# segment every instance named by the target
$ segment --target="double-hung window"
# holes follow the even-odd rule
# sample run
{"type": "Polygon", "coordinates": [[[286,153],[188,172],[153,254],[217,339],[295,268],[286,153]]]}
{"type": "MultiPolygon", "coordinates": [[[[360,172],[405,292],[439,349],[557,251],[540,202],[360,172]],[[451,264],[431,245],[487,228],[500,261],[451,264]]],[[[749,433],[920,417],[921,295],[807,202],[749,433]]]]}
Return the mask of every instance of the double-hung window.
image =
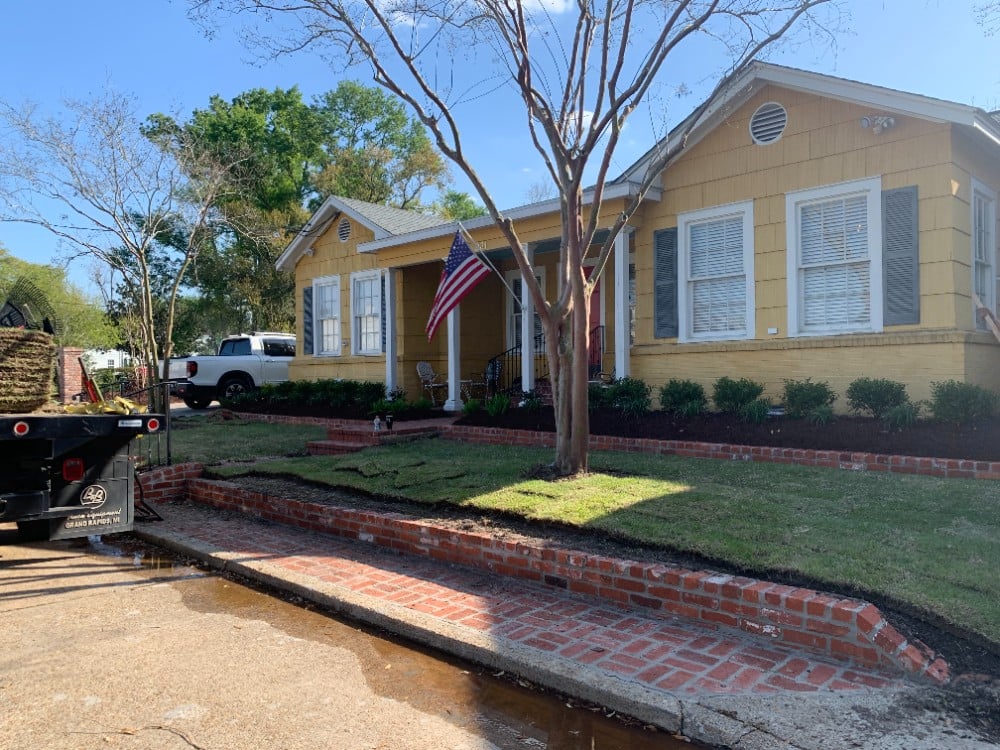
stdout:
{"type": "Polygon", "coordinates": [[[351,274],[351,292],[353,353],[361,355],[381,354],[382,348],[382,317],[381,278],[378,270],[351,274]]]}
{"type": "Polygon", "coordinates": [[[790,193],[786,197],[787,260],[789,336],[881,331],[883,323],[883,286],[881,178],[872,178],[832,186],[790,193]]]}
{"type": "MultiPolygon", "coordinates": [[[[972,242],[973,288],[983,306],[996,312],[996,274],[994,268],[996,253],[996,193],[977,180],[972,181],[972,214],[971,218],[972,242]]],[[[977,316],[977,327],[985,329],[985,322],[977,316]]]]}
{"type": "Polygon", "coordinates": [[[754,334],[753,221],[753,203],[748,201],[684,214],[679,217],[679,307],[681,314],[679,335],[681,341],[718,340],[752,338],[754,334]]]}
{"type": "Polygon", "coordinates": [[[315,338],[315,355],[339,356],[341,347],[340,338],[340,276],[330,276],[315,279],[313,283],[315,338]]]}

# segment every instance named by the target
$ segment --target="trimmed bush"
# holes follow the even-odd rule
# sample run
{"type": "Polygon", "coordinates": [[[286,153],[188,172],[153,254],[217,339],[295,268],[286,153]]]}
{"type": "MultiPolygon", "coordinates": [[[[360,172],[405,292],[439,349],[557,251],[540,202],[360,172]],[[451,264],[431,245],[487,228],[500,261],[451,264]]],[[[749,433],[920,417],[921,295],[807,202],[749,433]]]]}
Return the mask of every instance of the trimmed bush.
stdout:
{"type": "Polygon", "coordinates": [[[764,386],[760,383],[744,378],[737,381],[725,376],[718,379],[713,386],[713,400],[718,410],[724,412],[739,413],[743,407],[760,398],[764,390],[764,386]]]}
{"type": "Polygon", "coordinates": [[[651,387],[641,380],[628,377],[616,380],[605,389],[610,391],[609,400],[611,406],[620,410],[627,416],[636,417],[649,412],[651,408],[651,387]]]}
{"type": "Polygon", "coordinates": [[[790,380],[784,380],[784,403],[786,415],[792,418],[804,418],[822,407],[830,408],[837,397],[827,382],[813,382],[809,378],[800,381],[790,380]]]}
{"type": "Polygon", "coordinates": [[[856,412],[870,414],[873,418],[881,419],[892,409],[906,405],[909,401],[904,384],[886,379],[862,377],[857,379],[850,384],[846,393],[849,407],[856,412]]]}
{"type": "Polygon", "coordinates": [[[588,387],[588,407],[591,411],[597,409],[611,406],[611,387],[596,383],[590,383],[588,387]]]}
{"type": "Polygon", "coordinates": [[[462,411],[464,415],[471,415],[483,408],[479,399],[471,398],[463,404],[462,411]]]}
{"type": "Polygon", "coordinates": [[[707,409],[707,398],[703,387],[694,381],[686,380],[672,379],[661,387],[659,395],[661,408],[665,411],[690,416],[695,416],[707,409]]]}
{"type": "Polygon", "coordinates": [[[998,394],[979,386],[955,380],[931,383],[932,397],[930,403],[930,410],[935,419],[959,424],[988,418],[993,416],[997,410],[998,394]]]}

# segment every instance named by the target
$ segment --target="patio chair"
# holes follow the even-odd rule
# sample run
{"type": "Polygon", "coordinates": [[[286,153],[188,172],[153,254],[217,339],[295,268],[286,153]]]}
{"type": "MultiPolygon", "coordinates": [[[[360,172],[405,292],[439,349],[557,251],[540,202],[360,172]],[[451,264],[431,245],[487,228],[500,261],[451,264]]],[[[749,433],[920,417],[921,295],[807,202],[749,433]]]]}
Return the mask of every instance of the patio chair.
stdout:
{"type": "Polygon", "coordinates": [[[441,389],[447,389],[447,383],[441,381],[439,375],[435,373],[430,363],[425,361],[417,362],[417,371],[422,387],[428,394],[433,406],[437,406],[437,394],[445,392],[441,389]]]}
{"type": "Polygon", "coordinates": [[[502,373],[502,361],[496,357],[487,362],[487,365],[482,373],[473,373],[471,376],[471,381],[473,388],[477,391],[481,390],[487,398],[492,396],[499,392],[502,373]]]}

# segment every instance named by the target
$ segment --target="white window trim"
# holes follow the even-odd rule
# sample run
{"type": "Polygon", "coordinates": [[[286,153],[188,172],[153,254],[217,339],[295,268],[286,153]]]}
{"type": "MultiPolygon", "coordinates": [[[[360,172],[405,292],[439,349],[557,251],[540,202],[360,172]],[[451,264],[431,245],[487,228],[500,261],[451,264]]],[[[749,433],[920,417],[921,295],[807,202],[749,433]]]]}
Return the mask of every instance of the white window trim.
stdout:
{"type": "Polygon", "coordinates": [[[792,337],[805,337],[859,333],[875,333],[883,331],[883,273],[881,176],[786,193],[786,240],[788,320],[787,336],[792,337]],[[799,208],[806,204],[853,196],[860,194],[866,195],[868,214],[868,229],[870,302],[869,325],[850,328],[831,328],[824,330],[800,331],[801,311],[799,281],[799,208]]]}
{"type": "Polygon", "coordinates": [[[678,311],[679,315],[678,342],[688,342],[751,339],[755,334],[754,230],[753,200],[708,208],[678,215],[678,311]],[[710,334],[694,334],[692,328],[693,318],[689,289],[689,229],[692,225],[728,218],[741,215],[743,226],[743,262],[745,278],[746,310],[746,327],[742,333],[726,332],[710,334]]]}
{"type": "Polygon", "coordinates": [[[314,278],[312,283],[313,289],[313,356],[322,357],[341,356],[341,349],[343,345],[342,329],[342,315],[343,309],[341,301],[340,275],[331,275],[327,276],[314,278]],[[322,350],[323,336],[319,311],[320,306],[318,288],[329,285],[335,286],[338,292],[337,307],[337,326],[339,330],[337,351],[326,351],[322,350]]]}
{"type": "MultiPolygon", "coordinates": [[[[516,336],[513,325],[514,313],[514,299],[512,294],[508,291],[505,295],[505,311],[506,347],[509,349],[516,346],[516,336]]],[[[505,279],[512,290],[515,281],[521,280],[522,276],[519,269],[514,269],[505,273],[505,279]]],[[[540,288],[544,291],[546,287],[545,282],[545,268],[539,266],[532,269],[534,274],[539,281],[540,288]]],[[[533,314],[537,317],[537,311],[533,309],[533,314]]]]}
{"type": "MultiPolygon", "coordinates": [[[[987,218],[987,227],[990,233],[989,242],[992,252],[988,254],[993,283],[989,285],[987,292],[987,299],[981,299],[983,305],[996,313],[997,253],[997,193],[991,188],[975,178],[971,178],[970,210],[970,257],[971,289],[975,292],[976,282],[975,234],[976,230],[976,220],[975,199],[977,195],[982,197],[989,202],[989,210],[987,218]]],[[[977,329],[986,330],[986,323],[980,320],[976,312],[975,300],[973,298],[974,318],[974,323],[977,329]]]]}
{"type": "Polygon", "coordinates": [[[375,349],[362,349],[360,331],[358,327],[358,311],[356,307],[355,290],[356,281],[373,280],[377,283],[375,287],[378,299],[378,306],[379,326],[383,326],[384,322],[381,318],[381,286],[378,282],[380,278],[380,270],[368,270],[370,271],[355,272],[350,275],[351,313],[351,338],[352,354],[360,356],[367,356],[382,355],[380,335],[379,343],[375,349]]]}

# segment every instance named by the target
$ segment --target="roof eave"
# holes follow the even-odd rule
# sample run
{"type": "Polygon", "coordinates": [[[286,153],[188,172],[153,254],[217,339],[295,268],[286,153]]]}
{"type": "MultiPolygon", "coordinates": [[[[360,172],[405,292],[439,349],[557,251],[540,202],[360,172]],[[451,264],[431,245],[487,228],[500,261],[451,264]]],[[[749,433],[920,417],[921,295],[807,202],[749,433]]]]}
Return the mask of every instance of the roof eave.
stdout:
{"type": "MultiPolygon", "coordinates": [[[[371,253],[388,248],[440,237],[448,237],[455,231],[456,223],[452,222],[437,226],[358,244],[358,253],[371,253]]],[[[516,221],[560,211],[560,199],[550,199],[518,207],[502,213],[503,217],[516,221]]],[[[631,182],[608,182],[605,187],[603,201],[634,197],[638,190],[638,184],[631,182]]],[[[462,226],[468,231],[489,227],[494,224],[492,217],[486,215],[462,222],[462,226]]],[[[648,198],[658,201],[661,196],[660,190],[654,187],[649,189],[646,194],[648,198]]],[[[592,203],[594,191],[592,188],[584,191],[584,204],[592,203]]]]}

